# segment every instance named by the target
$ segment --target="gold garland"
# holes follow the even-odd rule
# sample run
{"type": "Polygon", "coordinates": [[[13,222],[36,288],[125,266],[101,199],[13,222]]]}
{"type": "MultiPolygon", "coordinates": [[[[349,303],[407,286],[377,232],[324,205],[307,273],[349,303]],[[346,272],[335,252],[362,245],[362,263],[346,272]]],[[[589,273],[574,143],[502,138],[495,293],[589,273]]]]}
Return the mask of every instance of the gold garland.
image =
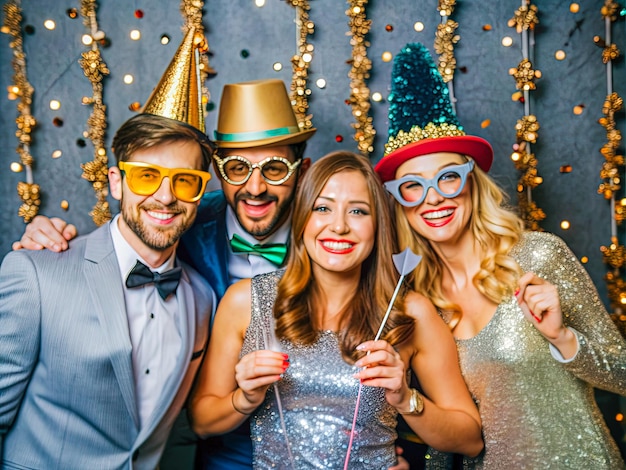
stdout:
{"type": "MultiPolygon", "coordinates": [[[[611,232],[611,244],[600,248],[603,255],[603,260],[610,268],[605,277],[609,299],[613,312],[611,316],[623,335],[626,336],[626,315],[623,310],[626,303],[626,283],[623,278],[623,271],[626,264],[626,247],[620,245],[617,234],[617,225],[621,224],[626,217],[626,206],[617,200],[621,185],[621,174],[624,168],[624,156],[618,152],[622,139],[621,133],[617,127],[615,116],[623,107],[623,98],[616,93],[612,91],[612,61],[619,57],[620,52],[616,45],[610,43],[610,37],[605,41],[596,36],[593,41],[603,49],[601,60],[607,67],[607,74],[609,78],[607,82],[608,94],[602,109],[603,117],[598,120],[599,124],[605,128],[607,141],[599,151],[605,160],[600,171],[601,183],[598,188],[598,193],[610,202],[612,209],[611,232]]],[[[606,0],[600,12],[606,26],[606,31],[609,36],[611,23],[616,21],[618,17],[619,5],[615,2],[606,0]]]]}
{"type": "Polygon", "coordinates": [[[310,4],[308,0],[285,0],[292,6],[296,8],[296,24],[298,29],[297,52],[291,59],[292,65],[292,79],[290,96],[292,105],[298,121],[299,127],[303,130],[312,128],[312,115],[307,114],[309,109],[308,98],[311,92],[307,85],[310,64],[312,60],[313,54],[314,46],[308,42],[308,36],[314,33],[315,24],[310,20],[309,16],[310,4]]]}
{"type": "Polygon", "coordinates": [[[535,79],[540,76],[540,72],[534,69],[528,55],[529,33],[533,31],[538,22],[538,11],[536,6],[530,4],[530,0],[527,0],[525,5],[520,6],[515,12],[514,17],[508,21],[508,26],[515,29],[521,35],[523,53],[524,57],[515,69],[510,71],[516,82],[516,88],[521,91],[516,94],[518,100],[524,102],[525,114],[516,124],[516,143],[511,157],[517,170],[523,172],[518,182],[517,189],[519,197],[519,207],[521,216],[530,230],[538,231],[542,230],[538,223],[546,217],[544,212],[532,199],[532,190],[543,182],[537,171],[537,160],[535,156],[530,150],[530,144],[536,143],[540,126],[536,116],[530,114],[529,99],[529,91],[536,90],[535,79]]]}
{"type": "Polygon", "coordinates": [[[367,56],[367,51],[370,44],[365,38],[371,27],[371,21],[366,18],[366,10],[367,0],[348,0],[349,7],[345,14],[349,17],[349,24],[352,36],[350,42],[352,46],[352,56],[348,63],[352,66],[348,75],[350,79],[350,97],[346,102],[351,105],[353,116],[357,122],[350,125],[355,129],[354,139],[357,143],[359,151],[366,157],[373,151],[373,143],[376,132],[373,126],[373,118],[368,114],[371,107],[370,94],[366,81],[370,76],[370,71],[372,67],[371,61],[367,56]]]}
{"type": "Polygon", "coordinates": [[[539,22],[538,17],[538,11],[536,6],[530,4],[530,0],[526,0],[526,5],[523,5],[515,11],[514,17],[509,20],[508,26],[516,28],[517,33],[521,34],[525,31],[534,29],[539,22]]]}
{"type": "Polygon", "coordinates": [[[92,112],[87,121],[88,127],[86,135],[92,142],[94,149],[94,160],[80,165],[83,170],[82,178],[91,182],[97,201],[90,214],[95,224],[99,226],[110,220],[111,216],[109,204],[107,200],[108,190],[108,158],[105,146],[105,133],[107,125],[106,106],[103,101],[103,80],[109,71],[101,55],[98,41],[104,39],[104,34],[98,28],[96,13],[97,4],[95,0],[81,0],[81,14],[83,18],[83,23],[92,39],[89,50],[82,53],[79,62],[92,86],[92,96],[83,98],[83,104],[92,106],[92,112]]]}
{"type": "Polygon", "coordinates": [[[532,64],[529,59],[524,58],[518,65],[518,66],[512,73],[512,74],[516,81],[516,88],[519,90],[523,90],[527,91],[536,89],[535,80],[537,71],[532,68],[532,64]]]}
{"type": "Polygon", "coordinates": [[[435,35],[434,48],[435,52],[439,55],[438,60],[438,69],[445,83],[452,82],[456,68],[456,59],[454,55],[454,45],[459,41],[460,36],[455,33],[459,24],[449,18],[452,14],[456,5],[456,0],[439,0],[438,10],[443,19],[437,26],[437,30],[435,35]]]}
{"type": "Polygon", "coordinates": [[[27,81],[26,66],[26,56],[23,49],[23,40],[21,30],[22,12],[19,0],[6,2],[3,8],[5,13],[5,21],[1,32],[11,35],[13,39],[9,45],[14,50],[12,62],[14,73],[10,92],[18,98],[17,108],[19,115],[16,119],[16,136],[19,142],[16,150],[26,174],[26,182],[18,182],[17,192],[22,202],[17,214],[24,219],[25,224],[29,222],[37,215],[41,201],[39,185],[33,182],[32,169],[35,160],[30,153],[31,134],[37,123],[31,112],[32,97],[34,92],[32,85],[27,81]]]}

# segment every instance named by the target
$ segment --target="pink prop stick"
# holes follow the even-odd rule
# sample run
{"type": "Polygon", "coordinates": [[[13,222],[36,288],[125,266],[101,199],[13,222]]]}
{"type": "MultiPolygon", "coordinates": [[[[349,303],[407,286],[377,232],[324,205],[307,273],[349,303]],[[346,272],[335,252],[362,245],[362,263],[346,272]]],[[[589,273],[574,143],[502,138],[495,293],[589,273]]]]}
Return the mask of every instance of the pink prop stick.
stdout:
{"type": "Polygon", "coordinates": [[[347,470],[349,463],[351,450],[355,434],[354,430],[355,430],[359,407],[362,389],[362,384],[359,384],[358,392],[357,397],[354,415],[353,418],[348,447],[344,464],[344,470],[347,470]]]}
{"type": "MultiPolygon", "coordinates": [[[[393,261],[397,271],[401,274],[397,284],[374,341],[379,339],[390,314],[396,298],[405,276],[414,270],[421,261],[422,257],[414,253],[407,247],[403,252],[392,255],[393,261]]],[[[362,388],[362,383],[360,383],[358,391],[355,409],[347,452],[344,464],[344,470],[348,469],[349,460],[354,438],[362,388]]]]}

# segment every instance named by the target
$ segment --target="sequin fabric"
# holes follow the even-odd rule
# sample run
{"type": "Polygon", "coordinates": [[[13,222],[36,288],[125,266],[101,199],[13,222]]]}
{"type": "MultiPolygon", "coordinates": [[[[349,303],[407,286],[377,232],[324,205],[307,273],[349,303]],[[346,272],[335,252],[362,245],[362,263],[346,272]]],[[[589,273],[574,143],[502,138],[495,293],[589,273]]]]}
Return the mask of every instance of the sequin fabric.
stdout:
{"type": "MultiPolygon", "coordinates": [[[[524,272],[531,271],[557,286],[565,324],[576,330],[580,348],[571,362],[561,363],[552,356],[547,341],[524,317],[514,297],[499,305],[490,323],[472,339],[456,340],[463,375],[470,391],[479,408],[482,420],[485,449],[477,459],[464,459],[464,468],[495,469],[573,469],[616,470],[624,468],[624,463],[594,400],[593,386],[626,395],[626,344],[605,309],[587,272],[560,238],[544,232],[527,232],[511,252],[524,272]]],[[[446,460],[451,456],[431,450],[427,468],[447,468],[446,460]]]]}
{"type": "MultiPolygon", "coordinates": [[[[282,428],[278,404],[273,386],[269,388],[265,401],[251,418],[251,429],[255,469],[343,469],[349,442],[359,384],[353,375],[357,370],[342,359],[337,334],[325,330],[312,346],[302,346],[280,341],[280,349],[289,355],[290,365],[283,377],[277,384],[284,418],[286,435],[282,428]],[[289,448],[294,459],[290,460],[289,448]]],[[[396,410],[385,401],[383,388],[363,387],[349,465],[349,469],[387,469],[396,463],[394,443],[396,436],[396,410]]],[[[267,332],[270,327],[277,283],[283,271],[252,278],[252,311],[251,322],[244,339],[242,355],[264,347],[267,332]]]]}

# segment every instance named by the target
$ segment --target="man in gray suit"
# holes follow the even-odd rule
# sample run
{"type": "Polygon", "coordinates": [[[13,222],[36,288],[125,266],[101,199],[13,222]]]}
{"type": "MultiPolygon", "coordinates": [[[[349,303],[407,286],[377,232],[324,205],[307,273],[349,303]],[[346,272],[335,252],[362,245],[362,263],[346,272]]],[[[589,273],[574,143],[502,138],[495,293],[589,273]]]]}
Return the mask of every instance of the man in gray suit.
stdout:
{"type": "MultiPolygon", "coordinates": [[[[0,268],[0,468],[73,469],[156,469],[168,435],[186,399],[207,345],[209,321],[215,307],[215,293],[199,274],[176,258],[178,240],[194,221],[198,205],[210,175],[207,171],[212,149],[204,133],[199,97],[184,104],[185,109],[167,109],[169,91],[157,88],[142,113],[123,124],[112,141],[117,164],[108,170],[111,196],[120,201],[121,212],[109,223],[71,243],[72,249],[62,253],[24,250],[8,253],[0,268]]],[[[192,70],[187,79],[197,83],[193,33],[189,32],[168,70],[192,70]]]]}

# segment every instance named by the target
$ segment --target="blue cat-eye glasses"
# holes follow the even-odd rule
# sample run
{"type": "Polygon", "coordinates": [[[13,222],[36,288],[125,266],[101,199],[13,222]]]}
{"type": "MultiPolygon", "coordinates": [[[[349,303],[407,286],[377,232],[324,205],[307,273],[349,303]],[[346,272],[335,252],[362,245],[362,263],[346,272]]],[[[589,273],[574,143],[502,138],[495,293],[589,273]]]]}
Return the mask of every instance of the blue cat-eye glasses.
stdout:
{"type": "Polygon", "coordinates": [[[459,195],[466,183],[467,175],[474,169],[474,161],[470,160],[464,164],[448,166],[442,169],[431,179],[424,178],[416,175],[406,175],[401,178],[384,183],[386,190],[391,193],[396,200],[402,205],[406,207],[413,207],[422,203],[425,199],[428,192],[431,187],[444,198],[453,198],[459,195]]]}

